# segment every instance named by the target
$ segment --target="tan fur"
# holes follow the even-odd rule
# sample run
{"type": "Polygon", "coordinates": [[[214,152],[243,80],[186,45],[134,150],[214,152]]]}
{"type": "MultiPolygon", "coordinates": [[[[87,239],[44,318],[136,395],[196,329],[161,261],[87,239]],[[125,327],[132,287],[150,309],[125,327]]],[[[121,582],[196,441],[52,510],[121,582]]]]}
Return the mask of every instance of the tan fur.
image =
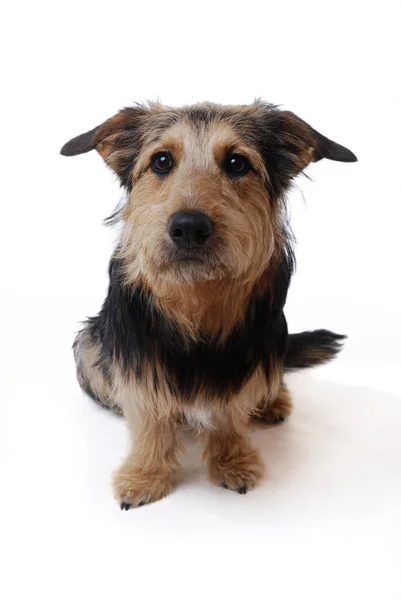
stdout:
{"type": "Polygon", "coordinates": [[[293,409],[293,405],[291,395],[287,387],[284,383],[282,383],[276,397],[272,399],[266,397],[258,404],[257,408],[252,416],[265,422],[275,423],[279,421],[282,421],[289,417],[293,409]]]}
{"type": "Polygon", "coordinates": [[[307,358],[311,363],[318,364],[323,364],[328,361],[331,357],[331,350],[326,348],[322,347],[320,348],[310,348],[307,354],[307,358]]]}
{"type": "Polygon", "coordinates": [[[92,347],[84,351],[85,372],[107,405],[113,401],[123,412],[127,420],[132,437],[131,450],[122,465],[113,476],[113,486],[116,499],[122,504],[136,506],[160,499],[171,492],[174,486],[174,478],[179,465],[177,455],[181,449],[178,432],[180,427],[185,423],[203,434],[205,449],[203,454],[208,464],[210,480],[234,490],[252,489],[262,476],[264,469],[258,452],[248,444],[248,419],[257,406],[265,405],[268,398],[270,405],[280,386],[281,372],[278,368],[268,384],[261,370],[257,371],[239,393],[222,404],[220,400],[203,399],[202,395],[190,406],[173,396],[165,384],[160,370],[160,386],[156,391],[151,368],[140,383],[133,378],[127,381],[115,363],[112,375],[114,386],[112,391],[96,365],[97,349],[92,347]]]}
{"type": "Polygon", "coordinates": [[[142,174],[133,189],[123,214],[124,225],[119,254],[125,261],[128,282],[146,281],[166,315],[193,338],[201,330],[224,337],[242,316],[252,288],[265,270],[275,251],[279,215],[274,215],[274,208],[267,200],[263,182],[267,174],[260,157],[253,148],[247,146],[228,124],[214,123],[200,130],[185,121],[168,128],[156,143],[150,146],[140,157],[134,172],[134,178],[142,174]],[[171,245],[166,236],[166,223],[172,214],[180,210],[196,210],[208,213],[220,233],[209,258],[204,264],[186,264],[181,261],[171,260],[171,245]],[[217,165],[228,150],[248,156],[258,170],[258,175],[251,173],[243,180],[233,181],[223,178],[217,165]],[[146,169],[152,154],[163,150],[173,151],[179,165],[170,175],[167,181],[161,181],[146,169]]]}
{"type": "Polygon", "coordinates": [[[211,431],[206,433],[206,446],[205,453],[208,463],[208,467],[209,477],[211,481],[228,489],[242,493],[254,488],[261,478],[264,472],[264,466],[259,454],[258,450],[251,448],[246,440],[245,436],[231,428],[226,426],[226,423],[220,427],[218,431],[211,431]]]}
{"type": "Polygon", "coordinates": [[[218,336],[222,342],[237,323],[243,318],[253,285],[244,283],[241,287],[236,280],[224,280],[196,283],[182,287],[176,289],[174,294],[164,297],[157,298],[156,304],[165,314],[191,337],[196,340],[200,331],[211,337],[218,336]]]}
{"type": "MultiPolygon", "coordinates": [[[[258,452],[250,447],[248,440],[248,422],[250,413],[271,391],[262,372],[258,370],[239,393],[223,404],[219,399],[206,399],[201,396],[191,406],[171,395],[166,387],[155,391],[150,370],[143,383],[139,383],[133,378],[128,382],[120,379],[121,391],[115,390],[127,419],[133,442],[130,452],[120,469],[114,474],[113,483],[115,495],[119,502],[136,506],[143,502],[158,500],[173,489],[174,477],[178,467],[177,454],[181,449],[178,432],[184,424],[198,430],[203,435],[205,447],[204,456],[207,461],[211,479],[232,489],[252,488],[263,474],[263,467],[258,452]],[[207,413],[207,422],[201,417],[207,413]]],[[[278,385],[273,381],[272,388],[278,385]]],[[[116,373],[117,382],[120,376],[116,373]]]]}
{"type": "Polygon", "coordinates": [[[173,476],[178,466],[176,455],[178,447],[178,438],[176,425],[172,418],[156,419],[143,417],[139,427],[136,420],[135,425],[136,434],[132,444],[132,450],[122,465],[113,476],[113,485],[116,498],[119,502],[135,506],[160,499],[171,491],[173,486],[173,476]]]}

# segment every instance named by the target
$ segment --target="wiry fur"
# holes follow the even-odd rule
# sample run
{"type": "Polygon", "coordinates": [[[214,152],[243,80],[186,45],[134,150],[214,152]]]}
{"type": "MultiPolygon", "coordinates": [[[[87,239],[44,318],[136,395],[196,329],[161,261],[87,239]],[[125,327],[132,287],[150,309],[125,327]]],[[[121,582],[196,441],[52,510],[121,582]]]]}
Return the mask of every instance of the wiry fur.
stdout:
{"type": "Polygon", "coordinates": [[[132,450],[113,480],[116,496],[124,509],[158,499],[170,492],[178,466],[179,426],[192,426],[202,433],[211,480],[242,493],[257,483],[263,472],[261,460],[247,440],[247,423],[250,416],[277,421],[289,415],[293,403],[283,381],[284,371],[319,364],[335,357],[343,337],[324,330],[289,335],[283,310],[294,265],[291,231],[286,216],[285,195],[294,177],[312,161],[326,158],[348,162],[356,159],[350,151],[326,138],[294,115],[264,103],[256,102],[249,106],[225,107],[206,103],[176,110],[156,104],[126,108],[100,126],[66,143],[61,152],[68,156],[96,149],[118,176],[126,192],[126,201],[109,220],[122,222],[121,238],[109,265],[110,286],[100,314],[87,322],[74,343],[79,385],[103,406],[124,414],[133,433],[132,450]],[[172,215],[182,210],[207,214],[213,224],[213,234],[204,246],[188,251],[176,247],[167,233],[167,223],[172,215]],[[230,177],[224,171],[224,161],[231,152],[247,157],[251,167],[245,177],[230,177]],[[174,167],[167,175],[159,176],[150,169],[151,156],[166,150],[174,157],[174,167]]]}

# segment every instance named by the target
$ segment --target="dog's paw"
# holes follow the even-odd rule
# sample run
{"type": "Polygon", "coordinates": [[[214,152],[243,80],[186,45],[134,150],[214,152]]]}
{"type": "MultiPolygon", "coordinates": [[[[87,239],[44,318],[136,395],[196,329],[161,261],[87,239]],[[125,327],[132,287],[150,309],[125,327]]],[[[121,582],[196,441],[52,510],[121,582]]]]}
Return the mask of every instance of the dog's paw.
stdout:
{"type": "Polygon", "coordinates": [[[246,494],[248,490],[252,490],[263,475],[264,470],[264,466],[256,450],[252,450],[245,453],[234,456],[227,460],[221,460],[215,459],[209,463],[209,473],[210,479],[219,485],[227,489],[235,491],[240,494],[246,494]]]}
{"type": "Polygon", "coordinates": [[[267,423],[280,423],[285,421],[291,414],[293,407],[291,396],[287,388],[283,385],[282,385],[277,396],[274,401],[270,404],[260,406],[257,413],[255,414],[255,418],[259,421],[267,423]]]}
{"type": "Polygon", "coordinates": [[[166,474],[149,473],[136,469],[130,469],[126,467],[122,467],[113,475],[113,485],[115,497],[120,505],[121,510],[127,510],[145,505],[146,504],[157,501],[166,496],[172,491],[172,482],[170,476],[166,477],[166,474]]]}
{"type": "Polygon", "coordinates": [[[248,488],[247,486],[243,486],[236,489],[234,488],[230,488],[224,481],[221,483],[221,487],[222,487],[225,489],[230,489],[233,491],[235,491],[241,495],[246,494],[248,490],[248,488]]]}
{"type": "Polygon", "coordinates": [[[291,413],[291,408],[287,409],[286,407],[279,406],[281,407],[272,406],[272,407],[267,408],[261,412],[260,416],[256,418],[266,423],[273,423],[278,424],[283,422],[287,420],[291,413]]]}

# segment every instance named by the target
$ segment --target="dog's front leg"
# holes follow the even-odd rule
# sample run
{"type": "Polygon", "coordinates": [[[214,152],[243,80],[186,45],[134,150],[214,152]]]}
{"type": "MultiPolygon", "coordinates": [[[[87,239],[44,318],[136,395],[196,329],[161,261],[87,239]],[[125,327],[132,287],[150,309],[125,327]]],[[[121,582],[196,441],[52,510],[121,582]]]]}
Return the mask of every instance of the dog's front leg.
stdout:
{"type": "Polygon", "coordinates": [[[134,416],[127,415],[128,424],[133,435],[132,446],[130,453],[122,465],[115,473],[113,477],[114,494],[120,504],[121,508],[127,510],[132,507],[137,507],[160,499],[171,492],[173,485],[173,475],[178,465],[176,456],[178,447],[178,436],[175,422],[171,417],[158,419],[151,415],[141,416],[138,424],[138,415],[134,416]]]}
{"type": "Polygon", "coordinates": [[[204,455],[208,463],[209,476],[212,481],[226,488],[236,491],[241,494],[246,493],[248,489],[252,489],[263,475],[264,467],[258,451],[250,446],[247,437],[246,422],[239,421],[226,415],[222,419],[217,421],[215,427],[205,433],[205,446],[204,455]]]}

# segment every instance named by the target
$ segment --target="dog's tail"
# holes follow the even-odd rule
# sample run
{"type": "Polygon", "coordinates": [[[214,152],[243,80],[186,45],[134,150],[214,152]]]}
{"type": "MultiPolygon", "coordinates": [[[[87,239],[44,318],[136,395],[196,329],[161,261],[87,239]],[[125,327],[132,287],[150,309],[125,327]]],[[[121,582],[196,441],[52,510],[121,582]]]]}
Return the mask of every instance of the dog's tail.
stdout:
{"type": "Polygon", "coordinates": [[[343,343],[346,338],[344,335],[337,334],[327,330],[321,329],[322,330],[308,331],[296,334],[290,334],[288,340],[288,345],[284,361],[284,368],[285,372],[316,366],[327,362],[335,358],[342,348],[343,343]]]}

